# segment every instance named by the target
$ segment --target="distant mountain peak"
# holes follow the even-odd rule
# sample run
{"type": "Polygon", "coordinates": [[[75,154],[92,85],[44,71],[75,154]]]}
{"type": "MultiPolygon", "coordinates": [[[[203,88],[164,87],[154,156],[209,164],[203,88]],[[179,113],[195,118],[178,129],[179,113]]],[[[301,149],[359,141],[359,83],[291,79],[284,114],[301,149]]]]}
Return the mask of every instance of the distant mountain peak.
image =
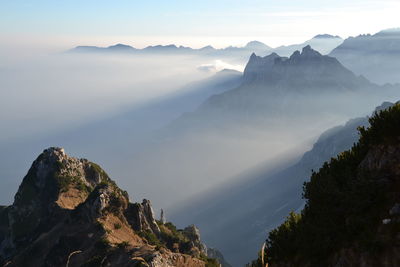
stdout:
{"type": "Polygon", "coordinates": [[[249,81],[254,80],[259,74],[259,73],[271,68],[275,63],[275,60],[281,58],[278,54],[274,53],[271,53],[270,55],[263,57],[258,56],[254,53],[252,53],[246,66],[244,72],[244,80],[249,81]]]}
{"type": "Polygon", "coordinates": [[[400,65],[400,29],[397,28],[383,30],[373,35],[367,34],[359,35],[355,37],[350,37],[344,40],[342,44],[341,44],[331,51],[330,55],[335,57],[342,63],[356,73],[364,76],[370,80],[379,84],[394,83],[400,83],[398,72],[400,65]]]}
{"type": "Polygon", "coordinates": [[[313,49],[312,48],[310,45],[306,45],[308,46],[303,47],[301,55],[306,56],[322,56],[319,52],[313,49]]]}
{"type": "Polygon", "coordinates": [[[213,50],[216,48],[212,47],[214,46],[209,45],[205,46],[199,49],[202,50],[213,50]]]}
{"type": "Polygon", "coordinates": [[[118,43],[118,44],[107,47],[110,48],[126,48],[131,49],[134,47],[120,43],[118,43]]]}
{"type": "Polygon", "coordinates": [[[250,57],[250,60],[255,60],[253,59],[260,57],[256,55],[255,52],[253,52],[250,57]]]}
{"type": "Polygon", "coordinates": [[[251,41],[246,44],[245,48],[250,49],[270,49],[270,47],[263,43],[259,41],[253,40],[255,41],[251,41]]]}
{"type": "Polygon", "coordinates": [[[159,48],[163,49],[164,48],[168,48],[177,49],[178,47],[174,44],[171,44],[167,45],[160,45],[148,46],[144,49],[150,49],[159,48]]]}
{"type": "Polygon", "coordinates": [[[311,39],[334,39],[338,38],[341,39],[341,37],[337,35],[323,34],[319,34],[315,36],[311,39]]]}
{"type": "Polygon", "coordinates": [[[294,60],[300,58],[315,58],[324,57],[319,52],[313,49],[312,49],[310,45],[306,45],[308,46],[303,47],[301,52],[297,50],[290,56],[290,60],[294,60]]]}
{"type": "Polygon", "coordinates": [[[400,38],[400,28],[389,28],[391,29],[386,29],[379,32],[373,35],[376,36],[381,36],[381,37],[385,36],[389,36],[393,37],[394,36],[399,36],[400,38]]]}
{"type": "Polygon", "coordinates": [[[319,87],[319,84],[324,84],[326,87],[328,83],[337,88],[357,88],[363,85],[367,86],[370,82],[363,78],[357,77],[349,70],[344,67],[336,58],[324,55],[315,50],[308,44],[300,50],[296,50],[289,58],[281,57],[277,54],[273,53],[265,57],[260,57],[253,53],[250,57],[244,71],[244,81],[247,83],[258,83],[264,85],[271,85],[296,83],[297,85],[304,84],[304,87],[319,87]]]}

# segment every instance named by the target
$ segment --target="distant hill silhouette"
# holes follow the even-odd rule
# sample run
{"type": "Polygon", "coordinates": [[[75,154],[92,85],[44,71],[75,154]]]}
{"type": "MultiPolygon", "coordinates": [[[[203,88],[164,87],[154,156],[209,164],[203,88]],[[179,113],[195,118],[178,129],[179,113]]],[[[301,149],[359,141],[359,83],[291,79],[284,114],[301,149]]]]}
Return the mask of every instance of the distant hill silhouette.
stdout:
{"type": "Polygon", "coordinates": [[[356,73],[363,75],[372,81],[383,84],[386,83],[400,83],[400,78],[399,74],[400,66],[400,29],[391,29],[387,30],[381,31],[373,35],[367,34],[348,38],[340,45],[331,52],[330,55],[335,57],[347,67],[356,73]]]}

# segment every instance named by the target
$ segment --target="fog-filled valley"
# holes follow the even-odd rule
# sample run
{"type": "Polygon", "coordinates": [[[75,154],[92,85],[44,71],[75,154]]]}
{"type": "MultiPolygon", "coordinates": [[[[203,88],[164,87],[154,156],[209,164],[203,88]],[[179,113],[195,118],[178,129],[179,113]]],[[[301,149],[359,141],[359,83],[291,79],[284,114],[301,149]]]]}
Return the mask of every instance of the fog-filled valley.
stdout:
{"type": "Polygon", "coordinates": [[[2,205],[11,204],[20,183],[34,158],[46,147],[62,147],[72,156],[87,158],[101,165],[109,175],[136,201],[151,199],[157,218],[161,208],[167,219],[181,228],[193,224],[199,227],[204,243],[220,250],[232,266],[242,266],[255,258],[268,232],[281,223],[291,210],[299,212],[305,205],[301,193],[303,182],[326,161],[351,147],[358,139],[357,127],[368,125],[368,119],[377,107],[382,111],[400,99],[400,86],[398,78],[400,50],[396,49],[400,35],[400,31],[395,30],[371,35],[345,39],[324,33],[298,44],[274,47],[253,41],[242,47],[213,48],[207,47],[196,49],[179,46],[151,46],[141,49],[120,45],[105,47],[81,46],[42,52],[30,51],[28,45],[22,56],[16,49],[4,48],[0,54],[5,60],[0,61],[0,121],[2,128],[0,139],[0,200],[2,205]]]}

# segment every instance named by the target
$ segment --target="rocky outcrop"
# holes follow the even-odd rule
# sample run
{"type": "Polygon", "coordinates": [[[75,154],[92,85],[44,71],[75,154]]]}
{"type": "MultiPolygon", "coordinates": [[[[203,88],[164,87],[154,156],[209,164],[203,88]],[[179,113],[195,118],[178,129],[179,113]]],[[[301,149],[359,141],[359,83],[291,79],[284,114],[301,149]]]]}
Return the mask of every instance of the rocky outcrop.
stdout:
{"type": "Polygon", "coordinates": [[[158,225],[154,217],[154,213],[151,204],[149,200],[144,199],[142,203],[129,204],[128,208],[125,214],[128,219],[128,221],[131,225],[136,231],[150,231],[158,236],[160,234],[160,230],[158,225]]]}
{"type": "MultiPolygon", "coordinates": [[[[150,201],[144,199],[142,203],[130,203],[128,194],[119,188],[98,165],[87,160],[70,157],[60,148],[49,148],[44,151],[33,163],[19,188],[13,204],[8,207],[0,206],[0,263],[9,266],[146,266],[158,267],[187,266],[205,266],[209,259],[201,253],[192,253],[172,252],[170,244],[165,241],[153,213],[150,201]]],[[[192,232],[196,238],[193,242],[193,247],[204,247],[199,238],[198,230],[193,226],[196,231],[192,232]]]]}
{"type": "Polygon", "coordinates": [[[198,228],[194,225],[190,225],[183,230],[183,234],[189,239],[190,243],[190,249],[194,255],[207,255],[207,249],[205,245],[201,242],[200,232],[198,228]]]}
{"type": "Polygon", "coordinates": [[[9,231],[1,245],[0,255],[8,255],[7,251],[13,250],[30,243],[34,239],[38,237],[38,232],[45,231],[55,225],[57,221],[64,217],[67,210],[71,210],[80,204],[85,201],[91,191],[100,183],[110,181],[106,173],[95,164],[83,159],[78,159],[67,156],[62,148],[49,148],[44,151],[33,163],[16,193],[13,205],[8,208],[9,231]]]}

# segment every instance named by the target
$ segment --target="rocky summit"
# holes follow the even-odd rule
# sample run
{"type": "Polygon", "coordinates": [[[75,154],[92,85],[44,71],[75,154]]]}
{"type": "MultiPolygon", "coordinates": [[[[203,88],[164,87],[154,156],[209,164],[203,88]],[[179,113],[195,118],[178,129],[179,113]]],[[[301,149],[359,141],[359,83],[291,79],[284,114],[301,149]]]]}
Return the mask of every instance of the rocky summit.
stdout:
{"type": "Polygon", "coordinates": [[[179,231],[172,223],[164,223],[155,219],[150,201],[144,199],[142,203],[130,203],[128,193],[120,189],[101,167],[87,160],[69,157],[62,148],[53,147],[43,151],[33,163],[19,188],[12,205],[8,206],[0,206],[0,264],[6,266],[148,266],[157,267],[180,266],[219,266],[217,260],[208,258],[206,246],[200,241],[199,230],[193,225],[179,231]]]}
{"type": "Polygon", "coordinates": [[[289,86],[297,89],[304,87],[310,90],[310,88],[317,88],[319,91],[322,88],[334,88],[347,90],[367,86],[371,86],[364,78],[355,76],[352,72],[344,67],[336,58],[328,56],[322,55],[317,51],[311,48],[308,44],[300,51],[296,51],[289,57],[281,57],[275,53],[265,57],[260,57],[252,54],[244,71],[244,79],[247,84],[252,83],[277,86],[289,86]]]}

